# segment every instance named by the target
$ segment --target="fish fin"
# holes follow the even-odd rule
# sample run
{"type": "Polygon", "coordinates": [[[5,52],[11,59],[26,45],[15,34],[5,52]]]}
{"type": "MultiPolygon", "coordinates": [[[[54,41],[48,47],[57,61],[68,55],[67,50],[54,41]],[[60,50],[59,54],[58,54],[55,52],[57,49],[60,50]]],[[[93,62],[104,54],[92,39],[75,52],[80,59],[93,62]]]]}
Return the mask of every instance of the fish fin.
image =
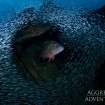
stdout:
{"type": "Polygon", "coordinates": [[[50,62],[52,58],[49,58],[48,62],[50,62]]]}
{"type": "Polygon", "coordinates": [[[46,44],[45,43],[49,42],[47,41],[45,41],[42,45],[42,46],[46,44]]]}
{"type": "Polygon", "coordinates": [[[55,56],[53,56],[52,58],[52,62],[54,60],[55,56]]]}

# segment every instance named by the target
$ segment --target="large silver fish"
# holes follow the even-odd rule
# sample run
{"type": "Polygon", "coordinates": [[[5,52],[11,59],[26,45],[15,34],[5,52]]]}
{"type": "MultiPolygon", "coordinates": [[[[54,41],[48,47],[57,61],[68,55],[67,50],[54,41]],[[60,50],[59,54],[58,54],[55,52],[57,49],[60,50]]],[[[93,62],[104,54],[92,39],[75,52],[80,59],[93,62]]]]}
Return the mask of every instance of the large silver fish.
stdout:
{"type": "Polygon", "coordinates": [[[55,55],[56,55],[60,53],[60,52],[64,50],[64,47],[55,41],[46,41],[42,46],[40,56],[41,57],[44,59],[49,58],[48,62],[52,60],[53,62],[55,55]]]}

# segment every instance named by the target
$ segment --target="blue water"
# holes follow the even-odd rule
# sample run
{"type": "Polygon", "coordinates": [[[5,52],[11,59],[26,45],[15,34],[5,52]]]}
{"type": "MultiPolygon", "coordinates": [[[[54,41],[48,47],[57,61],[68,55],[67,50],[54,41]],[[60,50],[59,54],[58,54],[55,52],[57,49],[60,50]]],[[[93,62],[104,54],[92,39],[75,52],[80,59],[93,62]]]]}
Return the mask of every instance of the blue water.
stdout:
{"type": "Polygon", "coordinates": [[[83,8],[87,8],[91,10],[97,9],[98,8],[104,5],[105,5],[105,0],[63,0],[65,1],[61,0],[54,0],[55,3],[60,5],[67,9],[72,10],[70,9],[78,7],[83,8]]]}
{"type": "MultiPolygon", "coordinates": [[[[1,6],[0,13],[0,20],[4,20],[8,19],[12,17],[14,17],[15,14],[21,11],[26,8],[31,7],[35,7],[36,10],[38,10],[43,3],[43,0],[0,0],[0,8],[1,6]]],[[[57,5],[61,6],[66,9],[71,11],[71,10],[79,8],[87,8],[91,10],[97,9],[98,8],[104,5],[105,5],[105,0],[53,0],[53,2],[57,5]]],[[[47,1],[49,0],[45,0],[47,1]]]]}
{"type": "Polygon", "coordinates": [[[35,8],[37,11],[42,4],[43,3],[42,0],[14,0],[16,1],[12,0],[2,0],[4,1],[0,0],[0,8],[1,6],[0,12],[0,16],[1,20],[5,20],[10,18],[13,17],[14,17],[14,15],[18,13],[24,9],[31,7],[35,7],[35,8]]]}

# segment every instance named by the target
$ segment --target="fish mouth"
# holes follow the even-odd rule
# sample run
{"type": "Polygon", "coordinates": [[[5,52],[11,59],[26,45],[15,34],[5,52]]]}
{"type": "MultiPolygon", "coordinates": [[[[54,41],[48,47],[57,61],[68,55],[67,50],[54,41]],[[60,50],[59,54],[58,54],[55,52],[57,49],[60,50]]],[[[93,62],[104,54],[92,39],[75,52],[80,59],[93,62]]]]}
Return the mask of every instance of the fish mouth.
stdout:
{"type": "Polygon", "coordinates": [[[60,47],[59,50],[60,52],[64,50],[64,47],[60,47]]]}
{"type": "Polygon", "coordinates": [[[58,51],[52,53],[55,55],[56,55],[63,51],[64,49],[64,47],[59,47],[58,51]]]}

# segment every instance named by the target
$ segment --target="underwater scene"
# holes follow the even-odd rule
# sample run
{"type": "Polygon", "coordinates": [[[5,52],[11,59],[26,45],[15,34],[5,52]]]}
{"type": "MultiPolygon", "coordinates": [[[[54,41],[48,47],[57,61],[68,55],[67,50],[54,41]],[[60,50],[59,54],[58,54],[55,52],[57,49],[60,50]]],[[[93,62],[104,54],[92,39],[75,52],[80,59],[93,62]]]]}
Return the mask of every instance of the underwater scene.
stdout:
{"type": "Polygon", "coordinates": [[[0,55],[0,105],[105,105],[105,0],[42,0],[0,0],[0,55]]]}

